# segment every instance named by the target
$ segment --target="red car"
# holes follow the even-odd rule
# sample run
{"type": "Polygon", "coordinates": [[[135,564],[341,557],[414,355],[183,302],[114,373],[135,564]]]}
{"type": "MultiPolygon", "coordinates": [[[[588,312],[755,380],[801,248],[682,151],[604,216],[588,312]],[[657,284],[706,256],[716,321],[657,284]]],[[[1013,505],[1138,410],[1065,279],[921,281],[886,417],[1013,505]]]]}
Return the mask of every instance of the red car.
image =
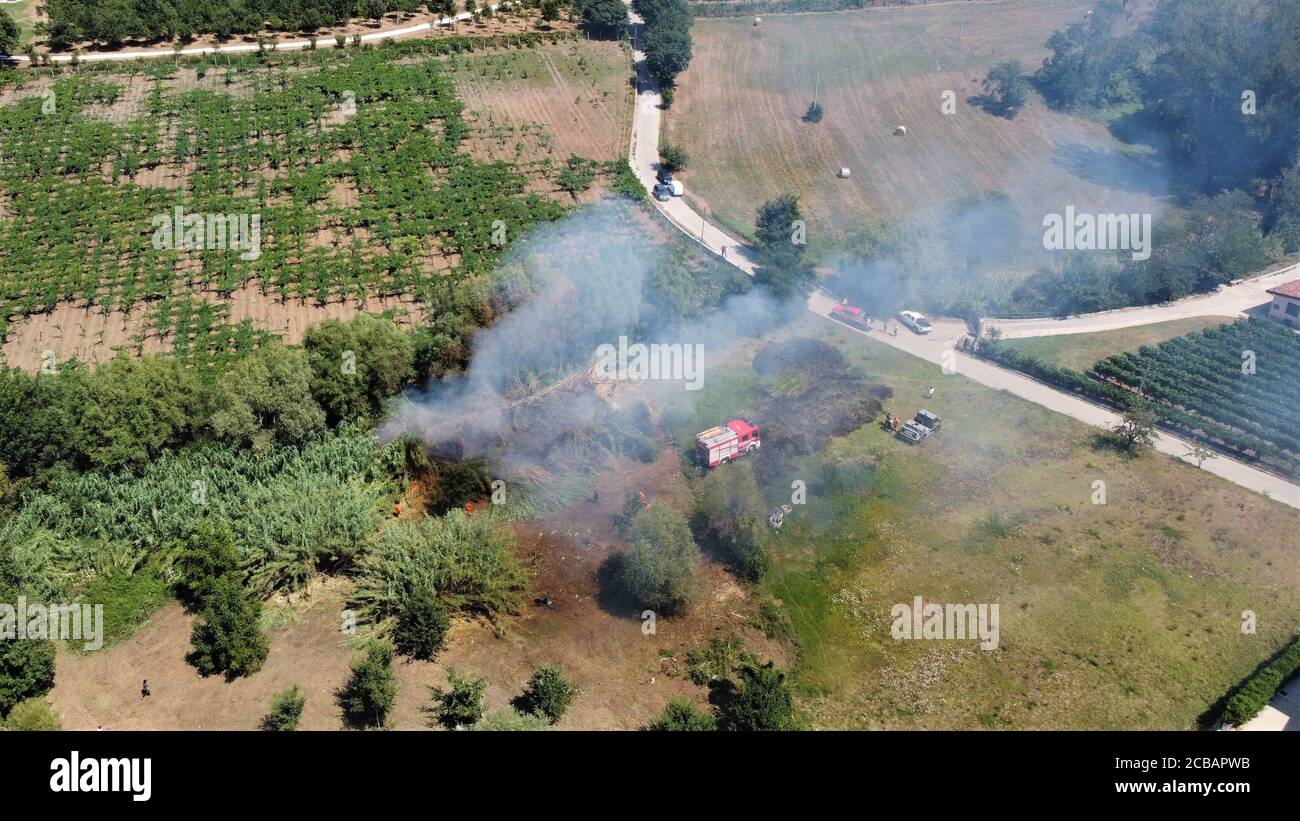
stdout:
{"type": "Polygon", "coordinates": [[[871,328],[869,319],[861,308],[846,304],[837,304],[831,309],[829,317],[842,323],[868,332],[871,328]]]}

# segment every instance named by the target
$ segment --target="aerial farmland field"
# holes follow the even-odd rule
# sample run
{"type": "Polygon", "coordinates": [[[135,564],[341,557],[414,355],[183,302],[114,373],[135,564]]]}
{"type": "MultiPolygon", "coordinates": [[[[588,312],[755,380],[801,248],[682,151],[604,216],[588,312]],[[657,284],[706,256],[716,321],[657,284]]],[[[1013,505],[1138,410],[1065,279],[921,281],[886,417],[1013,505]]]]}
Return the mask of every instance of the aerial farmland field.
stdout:
{"type": "Polygon", "coordinates": [[[783,193],[796,194],[808,219],[809,245],[830,250],[863,229],[864,223],[924,219],[969,196],[995,191],[1005,193],[1019,209],[1025,240],[1012,269],[1042,261],[1042,247],[1035,248],[1043,212],[1062,209],[1067,202],[1109,210],[1148,210],[1159,206],[1162,181],[1128,174],[1125,147],[1100,124],[1031,104],[1011,121],[988,113],[970,103],[990,65],[1013,58],[1032,70],[1045,54],[1044,43],[1053,30],[1081,17],[1091,4],[1085,0],[1007,0],[993,3],[962,3],[892,7],[840,13],[769,16],[757,27],[747,18],[699,19],[694,27],[696,56],[680,78],[675,101],[665,119],[664,140],[684,147],[691,159],[681,178],[700,209],[737,231],[749,231],[757,204],[783,193]],[[818,124],[801,119],[814,98],[825,109],[818,124]],[[949,91],[954,105],[950,114],[941,108],[949,91]],[[841,166],[851,171],[849,179],[836,179],[841,166]]]}
{"type": "Polygon", "coordinates": [[[507,798],[629,773],[665,786],[684,760],[721,786],[737,761],[825,793],[844,783],[933,799],[993,794],[1000,807],[1039,791],[1074,802],[1131,791],[1193,794],[1286,796],[1295,752],[1266,731],[1300,728],[1300,76],[1296,0],[0,0],[0,748],[10,800],[123,799],[120,808],[303,807],[424,798],[438,812],[507,763],[507,798]]]}

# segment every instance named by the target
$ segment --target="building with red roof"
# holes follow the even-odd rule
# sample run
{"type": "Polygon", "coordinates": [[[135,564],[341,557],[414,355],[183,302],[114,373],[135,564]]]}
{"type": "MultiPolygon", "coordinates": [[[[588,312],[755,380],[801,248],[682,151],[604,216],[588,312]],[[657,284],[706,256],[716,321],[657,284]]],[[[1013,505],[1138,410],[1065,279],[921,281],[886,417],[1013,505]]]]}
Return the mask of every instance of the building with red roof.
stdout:
{"type": "Polygon", "coordinates": [[[1280,285],[1267,291],[1273,298],[1268,314],[1269,318],[1279,321],[1292,328],[1300,327],[1300,278],[1280,285]]]}

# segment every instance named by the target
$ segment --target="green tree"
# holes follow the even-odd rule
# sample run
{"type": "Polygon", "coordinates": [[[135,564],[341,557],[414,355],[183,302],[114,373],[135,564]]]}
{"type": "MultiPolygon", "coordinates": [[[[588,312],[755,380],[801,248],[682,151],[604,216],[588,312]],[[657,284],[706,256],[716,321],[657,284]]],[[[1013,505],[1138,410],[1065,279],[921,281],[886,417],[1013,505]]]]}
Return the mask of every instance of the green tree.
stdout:
{"type": "Polygon", "coordinates": [[[475,725],[483,718],[484,712],[483,698],[487,685],[487,679],[461,676],[454,669],[449,667],[447,673],[450,688],[445,691],[435,687],[431,688],[434,704],[434,712],[439,722],[450,729],[475,725]]]}
{"type": "Polygon", "coordinates": [[[55,731],[61,729],[61,724],[58,717],[49,704],[44,698],[31,698],[18,703],[10,712],[3,725],[5,729],[12,731],[55,731]]]}
{"type": "Polygon", "coordinates": [[[124,353],[91,373],[75,372],[58,378],[69,378],[72,390],[65,398],[75,406],[67,412],[73,417],[72,445],[82,463],[95,468],[139,468],[151,461],[165,449],[179,445],[191,439],[210,415],[211,393],[195,373],[176,358],[159,356],[135,358],[124,353]]]}
{"type": "Polygon", "coordinates": [[[766,510],[750,462],[730,466],[728,470],[711,471],[703,480],[697,499],[697,513],[708,535],[715,540],[729,562],[742,577],[756,581],[770,568],[770,558],[767,548],[766,510]]]}
{"type": "Polygon", "coordinates": [[[806,122],[816,124],[822,121],[824,114],[823,107],[816,101],[811,102],[802,119],[806,122]]]}
{"type": "Polygon", "coordinates": [[[1288,169],[1271,183],[1268,194],[1269,235],[1279,239],[1285,252],[1292,253],[1300,250],[1300,170],[1288,169]]]}
{"type": "Polygon", "coordinates": [[[204,520],[182,545],[176,564],[180,577],[178,584],[182,597],[193,604],[200,604],[206,599],[220,579],[238,574],[241,564],[241,558],[232,533],[227,524],[204,520]]]}
{"type": "Polygon", "coordinates": [[[982,86],[987,99],[985,108],[992,113],[1012,119],[1023,106],[1028,98],[1029,86],[1021,64],[1018,60],[1009,60],[994,65],[988,72],[982,82],[982,86]]]}
{"type": "Polygon", "coordinates": [[[685,518],[681,513],[663,504],[656,504],[634,516],[628,529],[629,548],[623,559],[620,576],[623,587],[639,604],[666,613],[671,613],[685,605],[693,592],[700,562],[700,551],[693,538],[685,518]]]}
{"type": "Polygon", "coordinates": [[[541,18],[543,21],[549,23],[558,20],[560,16],[561,6],[559,0],[541,0],[540,8],[541,18]]]}
{"type": "Polygon", "coordinates": [[[595,180],[595,162],[578,156],[571,154],[557,180],[559,188],[574,195],[590,189],[595,180]]]}
{"type": "Polygon", "coordinates": [[[674,699],[668,703],[658,719],[646,727],[652,731],[712,731],[717,729],[716,722],[712,715],[699,709],[695,704],[689,701],[674,699]]]}
{"type": "Polygon", "coordinates": [[[772,661],[762,665],[746,663],[736,669],[736,680],[725,680],[711,684],[718,711],[718,729],[727,731],[795,730],[793,715],[793,700],[783,672],[775,669],[772,661]]]}
{"type": "Polygon", "coordinates": [[[675,173],[685,168],[689,160],[689,156],[685,150],[679,146],[664,142],[659,146],[659,160],[661,167],[670,172],[675,173]]]}
{"type": "Polygon", "coordinates": [[[252,674],[260,669],[269,652],[268,642],[260,627],[261,604],[247,595],[242,584],[230,573],[213,582],[200,610],[200,620],[193,626],[191,640],[193,648],[188,660],[205,676],[222,673],[229,679],[252,674]]]}
{"type": "Polygon", "coordinates": [[[53,687],[55,671],[54,662],[55,651],[53,643],[46,640],[24,639],[20,640],[0,640],[0,717],[7,717],[17,704],[30,698],[42,696],[53,687]]]}
{"type": "Polygon", "coordinates": [[[305,697],[301,692],[298,686],[294,685],[288,689],[277,693],[272,700],[270,710],[261,723],[261,729],[268,731],[297,731],[305,703],[305,697]]]}
{"type": "Polygon", "coordinates": [[[444,646],[446,636],[451,624],[449,608],[436,593],[425,586],[420,586],[402,603],[393,637],[396,650],[404,655],[423,660],[433,659],[444,646]]]}
{"type": "Polygon", "coordinates": [[[686,69],[693,55],[693,45],[688,23],[684,25],[675,25],[661,24],[648,26],[642,41],[643,48],[646,54],[646,67],[662,86],[672,86],[680,73],[686,69]]]}
{"type": "Polygon", "coordinates": [[[1047,45],[1051,53],[1034,76],[1034,81],[1051,105],[1066,108],[1100,108],[1137,100],[1140,74],[1138,59],[1143,39],[1140,34],[1128,31],[1126,0],[1100,0],[1085,20],[1072,23],[1049,38],[1047,45]]]}
{"type": "Polygon", "coordinates": [[[1136,455],[1147,451],[1155,442],[1157,416],[1149,409],[1141,406],[1125,412],[1120,420],[1114,424],[1110,430],[1109,436],[1116,447],[1127,453],[1136,455]]]}
{"type": "Polygon", "coordinates": [[[627,7],[621,0],[578,0],[577,8],[581,21],[581,27],[592,34],[621,37],[626,30],[629,23],[627,7]]]}
{"type": "Polygon", "coordinates": [[[387,318],[361,314],[349,321],[326,320],[309,328],[302,342],[312,369],[312,393],[324,411],[330,424],[355,420],[374,420],[380,415],[384,400],[398,392],[403,385],[413,377],[413,344],[411,338],[387,318]]]}
{"type": "Polygon", "coordinates": [[[19,52],[20,31],[16,23],[4,9],[0,9],[0,54],[13,55],[19,52]]]}
{"type": "Polygon", "coordinates": [[[796,196],[787,194],[766,202],[759,208],[756,218],[756,236],[758,243],[756,282],[766,288],[779,299],[802,298],[812,287],[815,277],[811,264],[805,259],[806,245],[806,225],[796,196]]]}
{"type": "Polygon", "coordinates": [[[325,414],[312,396],[312,370],[304,351],[281,344],[271,344],[241,359],[223,382],[224,390],[218,400],[218,408],[212,417],[211,425],[218,437],[234,440],[242,444],[263,444],[270,441],[286,444],[299,444],[325,427],[325,414]]]}
{"type": "Polygon", "coordinates": [[[397,684],[393,669],[394,649],[392,645],[381,641],[372,640],[366,645],[365,656],[352,662],[350,678],[337,695],[345,723],[353,728],[383,727],[395,701],[397,684]]]}
{"type": "Polygon", "coordinates": [[[515,699],[515,707],[521,712],[544,717],[551,724],[557,723],[566,711],[578,693],[578,688],[566,678],[558,667],[547,665],[537,669],[530,678],[523,693],[515,699]]]}

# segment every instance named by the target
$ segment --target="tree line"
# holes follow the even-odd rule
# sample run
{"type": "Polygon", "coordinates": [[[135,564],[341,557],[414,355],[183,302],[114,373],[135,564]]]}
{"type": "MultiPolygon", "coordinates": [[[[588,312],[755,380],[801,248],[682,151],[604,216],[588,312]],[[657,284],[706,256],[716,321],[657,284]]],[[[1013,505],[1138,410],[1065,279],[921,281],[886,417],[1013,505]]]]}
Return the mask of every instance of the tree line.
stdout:
{"type": "MultiPolygon", "coordinates": [[[[338,26],[352,19],[378,20],[390,12],[413,13],[425,7],[431,13],[451,17],[463,8],[456,0],[224,0],[220,3],[209,0],[48,0],[46,27],[51,47],[64,48],[83,41],[102,42],[114,47],[128,40],[158,41],[174,38],[188,39],[201,34],[213,34],[220,40],[264,30],[312,32],[324,27],[338,26]]],[[[561,3],[557,0],[527,4],[544,6],[543,20],[558,20],[561,3]]],[[[469,0],[463,9],[472,12],[482,5],[469,0]]]]}
{"type": "Polygon", "coordinates": [[[644,20],[645,24],[641,45],[646,55],[647,68],[663,88],[665,104],[671,104],[672,94],[676,78],[687,66],[691,60],[693,44],[690,33],[693,17],[686,0],[635,0],[634,7],[644,20]]]}

